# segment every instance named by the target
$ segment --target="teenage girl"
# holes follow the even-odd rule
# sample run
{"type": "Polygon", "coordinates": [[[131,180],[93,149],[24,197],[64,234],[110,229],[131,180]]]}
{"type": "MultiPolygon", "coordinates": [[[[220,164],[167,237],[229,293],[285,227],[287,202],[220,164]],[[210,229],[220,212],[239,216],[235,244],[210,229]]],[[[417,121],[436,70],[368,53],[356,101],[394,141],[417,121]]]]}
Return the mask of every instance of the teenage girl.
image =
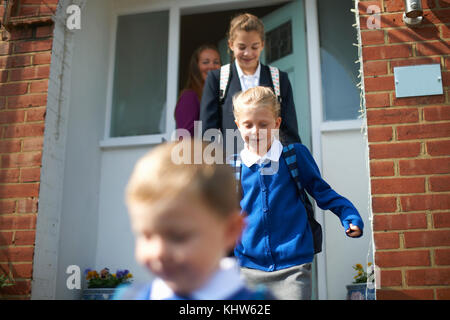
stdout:
{"type": "MultiPolygon", "coordinates": [[[[259,85],[274,88],[269,67],[260,63],[260,55],[264,47],[264,25],[259,18],[251,14],[246,13],[236,16],[230,23],[228,37],[228,44],[233,56],[230,71],[230,76],[227,93],[222,105],[219,100],[220,82],[220,69],[209,72],[202,95],[200,110],[200,117],[203,133],[209,129],[219,129],[224,136],[226,129],[237,130],[233,115],[232,97],[237,93],[259,85]]],[[[301,142],[298,132],[298,126],[291,84],[286,72],[280,71],[281,111],[282,122],[280,129],[280,140],[285,144],[301,142]]]]}

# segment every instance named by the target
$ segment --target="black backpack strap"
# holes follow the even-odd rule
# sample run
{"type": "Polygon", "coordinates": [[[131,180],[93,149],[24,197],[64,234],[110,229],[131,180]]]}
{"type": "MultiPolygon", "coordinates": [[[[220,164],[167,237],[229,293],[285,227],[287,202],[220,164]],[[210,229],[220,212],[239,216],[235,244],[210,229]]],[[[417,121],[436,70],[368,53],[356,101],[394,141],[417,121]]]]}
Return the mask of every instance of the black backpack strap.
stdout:
{"type": "Polygon", "coordinates": [[[314,208],[301,183],[299,177],[298,165],[297,160],[294,144],[290,144],[283,147],[282,155],[285,160],[289,170],[291,176],[295,182],[300,198],[304,205],[308,216],[308,221],[310,225],[313,234],[314,246],[314,253],[318,253],[321,252],[322,244],[322,229],[319,223],[315,220],[314,215],[314,208]]]}

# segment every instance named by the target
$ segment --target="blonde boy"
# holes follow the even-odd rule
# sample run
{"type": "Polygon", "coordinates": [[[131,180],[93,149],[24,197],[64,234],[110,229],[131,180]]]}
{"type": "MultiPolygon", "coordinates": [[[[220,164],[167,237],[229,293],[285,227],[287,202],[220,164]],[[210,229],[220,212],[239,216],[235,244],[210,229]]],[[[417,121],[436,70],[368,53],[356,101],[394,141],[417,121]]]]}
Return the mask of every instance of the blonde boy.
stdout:
{"type": "MultiPolygon", "coordinates": [[[[126,189],[126,199],[132,226],[136,239],[135,253],[137,261],[157,277],[151,283],[121,288],[114,299],[159,300],[166,299],[250,299],[255,293],[245,287],[240,277],[238,268],[233,258],[224,258],[233,247],[240,236],[243,226],[243,220],[240,214],[236,192],[235,180],[231,170],[227,165],[205,164],[194,164],[193,140],[185,139],[180,142],[167,143],[157,147],[139,160],[134,169],[126,189]],[[177,164],[180,149],[189,153],[193,164],[177,164]]],[[[206,145],[202,145],[202,155],[206,145]]]]}

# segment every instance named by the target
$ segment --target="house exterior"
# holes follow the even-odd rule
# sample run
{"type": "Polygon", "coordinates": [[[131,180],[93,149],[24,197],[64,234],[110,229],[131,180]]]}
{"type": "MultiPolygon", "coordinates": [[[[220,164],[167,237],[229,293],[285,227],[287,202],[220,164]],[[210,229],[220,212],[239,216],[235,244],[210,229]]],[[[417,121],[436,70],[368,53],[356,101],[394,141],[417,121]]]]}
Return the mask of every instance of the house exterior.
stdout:
{"type": "MultiPolygon", "coordinates": [[[[350,199],[361,213],[365,224],[364,236],[359,239],[348,239],[334,214],[316,209],[316,215],[324,230],[324,249],[314,260],[314,299],[346,299],[345,285],[351,283],[354,275],[353,264],[375,263],[376,299],[450,299],[450,114],[450,3],[445,0],[422,0],[423,20],[418,26],[408,27],[402,19],[405,8],[403,0],[356,1],[312,0],[208,0],[73,0],[2,0],[0,10],[2,37],[0,41],[0,272],[12,273],[16,285],[0,289],[0,297],[7,299],[79,299],[84,286],[83,271],[87,268],[130,269],[138,282],[152,277],[134,261],[134,243],[123,199],[123,189],[136,160],[157,144],[170,139],[175,126],[173,114],[186,60],[199,41],[213,40],[226,58],[223,42],[230,15],[239,11],[251,11],[263,19],[268,34],[290,23],[290,36],[281,40],[290,41],[292,50],[266,62],[288,72],[293,87],[301,137],[317,161],[324,177],[337,191],[350,199]],[[437,65],[441,93],[427,93],[417,96],[396,97],[405,84],[395,76],[398,67],[437,65]],[[68,285],[79,269],[82,287],[68,285]],[[198,20],[212,27],[206,29],[198,20]]],[[[428,75],[411,69],[417,82],[428,75]]],[[[420,90],[411,80],[406,87],[420,90]]]]}

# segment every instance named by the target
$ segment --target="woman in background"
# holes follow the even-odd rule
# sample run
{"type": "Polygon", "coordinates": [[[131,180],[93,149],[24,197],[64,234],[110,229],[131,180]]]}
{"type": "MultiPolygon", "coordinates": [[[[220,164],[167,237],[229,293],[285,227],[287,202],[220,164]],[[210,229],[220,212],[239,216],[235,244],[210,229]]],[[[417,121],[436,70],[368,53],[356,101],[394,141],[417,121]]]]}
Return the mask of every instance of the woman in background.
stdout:
{"type": "Polygon", "coordinates": [[[194,121],[198,121],[200,118],[200,103],[206,78],[209,71],[217,69],[221,66],[220,56],[217,48],[213,45],[205,44],[196,49],[191,58],[189,66],[189,75],[185,87],[181,92],[175,110],[176,129],[185,129],[189,131],[192,138],[194,135],[194,121]]]}

